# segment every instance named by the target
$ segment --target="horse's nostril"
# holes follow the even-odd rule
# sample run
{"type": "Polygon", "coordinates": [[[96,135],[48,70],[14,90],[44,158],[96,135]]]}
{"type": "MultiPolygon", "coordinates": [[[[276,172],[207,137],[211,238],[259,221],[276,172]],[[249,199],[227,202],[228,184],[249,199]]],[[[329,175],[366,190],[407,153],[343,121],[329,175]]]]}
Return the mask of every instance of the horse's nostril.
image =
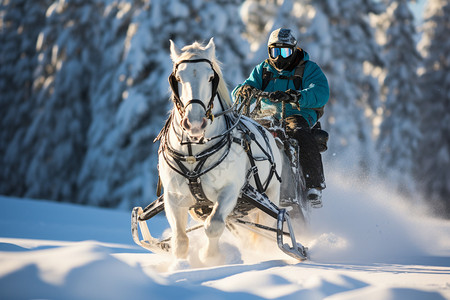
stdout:
{"type": "Polygon", "coordinates": [[[184,118],[182,122],[182,126],[186,129],[189,130],[191,127],[191,125],[188,119],[189,118],[184,118]]]}
{"type": "Polygon", "coordinates": [[[202,129],[206,128],[207,124],[207,119],[205,118],[204,117],[201,125],[201,129],[202,129]]]}

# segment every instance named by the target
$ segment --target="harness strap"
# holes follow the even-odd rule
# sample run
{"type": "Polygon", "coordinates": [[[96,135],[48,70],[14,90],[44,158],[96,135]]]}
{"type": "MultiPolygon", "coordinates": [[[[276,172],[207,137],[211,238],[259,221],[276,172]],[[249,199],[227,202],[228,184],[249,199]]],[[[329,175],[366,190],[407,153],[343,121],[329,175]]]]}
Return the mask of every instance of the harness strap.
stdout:
{"type": "Polygon", "coordinates": [[[257,188],[260,193],[264,193],[267,189],[274,175],[276,176],[278,181],[281,182],[281,176],[277,173],[272,151],[270,146],[269,141],[263,128],[259,124],[255,124],[257,128],[260,132],[263,137],[269,152],[266,151],[256,138],[254,134],[248,129],[248,127],[241,123],[241,127],[240,129],[243,133],[243,139],[233,137],[233,142],[240,144],[246,152],[250,162],[251,166],[251,170],[250,170],[254,177],[255,183],[257,188]],[[271,166],[270,169],[269,174],[264,185],[262,184],[255,161],[257,160],[253,155],[251,148],[251,142],[253,141],[263,153],[265,155],[271,166]]]}
{"type": "Polygon", "coordinates": [[[264,193],[266,189],[262,186],[261,180],[259,175],[257,166],[256,166],[254,157],[253,156],[250,143],[252,141],[248,141],[246,138],[245,141],[248,144],[246,152],[250,162],[251,166],[251,168],[254,178],[257,189],[260,193],[264,193]]]}
{"type": "Polygon", "coordinates": [[[205,111],[206,113],[207,109],[205,105],[201,100],[197,99],[191,99],[193,100],[189,100],[184,106],[184,110],[185,109],[190,105],[195,104],[199,104],[205,111]]]}
{"type": "Polygon", "coordinates": [[[206,206],[211,207],[213,206],[213,202],[208,199],[204,192],[201,182],[200,178],[195,179],[197,180],[191,179],[189,179],[188,186],[192,195],[193,195],[197,202],[193,207],[201,207],[206,206]]]}
{"type": "Polygon", "coordinates": [[[169,129],[172,122],[173,113],[172,115],[171,113],[165,122],[165,123],[163,127],[159,133],[153,141],[155,143],[157,141],[161,140],[162,137],[165,136],[169,129]]]}
{"type": "MultiPolygon", "coordinates": [[[[293,81],[296,90],[300,90],[303,89],[302,85],[304,69],[305,69],[306,61],[302,60],[296,67],[293,75],[289,77],[281,75],[274,77],[274,74],[266,68],[263,68],[262,81],[262,86],[261,90],[265,91],[265,89],[268,85],[270,81],[278,79],[291,80],[293,81]]],[[[268,60],[267,63],[269,63],[268,60]]]]}
{"type": "Polygon", "coordinates": [[[263,127],[259,124],[256,125],[256,126],[265,140],[268,150],[269,148],[270,155],[264,150],[260,144],[256,141],[257,144],[263,152],[267,156],[272,158],[270,161],[271,165],[270,173],[269,178],[271,178],[266,181],[266,185],[265,189],[267,189],[271,179],[274,174],[276,176],[278,181],[280,182],[282,181],[281,177],[276,170],[276,166],[274,160],[273,161],[273,153],[272,149],[269,145],[269,141],[267,135],[266,135],[263,127]]]}
{"type": "MultiPolygon", "coordinates": [[[[172,163],[170,163],[168,156],[167,158],[168,153],[166,153],[163,149],[162,153],[165,160],[169,167],[176,172],[189,180],[195,180],[201,176],[205,174],[219,165],[226,157],[230,151],[231,141],[229,137],[226,144],[223,145],[228,145],[226,150],[218,161],[207,168],[203,170],[202,169],[206,161],[209,156],[202,159],[198,161],[191,161],[197,164],[194,170],[190,171],[182,162],[182,161],[172,156],[172,158],[175,162],[179,168],[179,169],[175,167],[172,163]]],[[[187,157],[184,161],[189,162],[187,157]]],[[[217,151],[221,149],[218,147],[217,151]]]]}
{"type": "Polygon", "coordinates": [[[158,173],[158,178],[157,189],[156,193],[157,197],[161,196],[162,192],[162,183],[159,175],[158,173]]]}
{"type": "Polygon", "coordinates": [[[215,153],[223,147],[228,143],[228,138],[229,137],[225,136],[219,142],[215,144],[211,147],[195,155],[192,154],[192,146],[189,144],[187,144],[188,148],[188,155],[187,156],[174,150],[170,147],[165,146],[164,149],[168,151],[171,157],[172,157],[177,160],[185,162],[193,163],[206,159],[210,156],[215,153]]]}

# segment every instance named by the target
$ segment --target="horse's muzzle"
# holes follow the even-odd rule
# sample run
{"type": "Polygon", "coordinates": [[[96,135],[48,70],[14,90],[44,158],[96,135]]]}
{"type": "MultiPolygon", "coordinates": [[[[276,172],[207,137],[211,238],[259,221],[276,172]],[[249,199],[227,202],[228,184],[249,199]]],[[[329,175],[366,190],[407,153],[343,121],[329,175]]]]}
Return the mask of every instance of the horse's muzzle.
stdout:
{"type": "Polygon", "coordinates": [[[203,117],[200,121],[195,121],[191,122],[188,117],[184,117],[181,123],[182,128],[191,136],[194,137],[199,137],[197,136],[203,135],[205,129],[207,125],[207,118],[203,117]]]}

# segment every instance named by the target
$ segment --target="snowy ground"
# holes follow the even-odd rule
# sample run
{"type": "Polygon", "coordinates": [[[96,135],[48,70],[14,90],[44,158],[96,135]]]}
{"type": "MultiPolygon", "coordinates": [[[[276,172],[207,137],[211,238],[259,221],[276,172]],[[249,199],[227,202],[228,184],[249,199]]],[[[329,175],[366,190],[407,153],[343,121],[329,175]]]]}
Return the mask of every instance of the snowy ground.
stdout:
{"type": "MultiPolygon", "coordinates": [[[[187,270],[171,271],[171,257],[146,252],[133,244],[130,233],[130,213],[49,202],[0,197],[0,299],[220,299],[450,299],[450,222],[427,217],[422,208],[405,205],[402,199],[388,194],[379,186],[357,188],[336,178],[328,178],[329,187],[324,194],[325,206],[311,214],[311,235],[300,240],[310,248],[311,260],[299,263],[278,251],[275,243],[267,243],[262,251],[256,252],[240,247],[229,234],[224,237],[221,247],[228,253],[226,265],[204,268],[196,264],[196,255],[203,237],[198,233],[192,240],[191,262],[193,267],[187,270]]],[[[157,217],[149,225],[159,236],[167,227],[166,219],[157,217]]]]}

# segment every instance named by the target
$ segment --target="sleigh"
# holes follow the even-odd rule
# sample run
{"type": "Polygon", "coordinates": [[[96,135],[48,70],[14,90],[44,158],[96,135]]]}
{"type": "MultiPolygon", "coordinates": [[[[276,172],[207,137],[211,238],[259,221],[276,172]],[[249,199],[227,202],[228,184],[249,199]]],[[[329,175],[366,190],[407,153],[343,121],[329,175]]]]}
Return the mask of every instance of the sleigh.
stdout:
{"type": "MultiPolygon", "coordinates": [[[[283,126],[270,121],[264,115],[259,119],[250,114],[249,98],[232,104],[218,64],[214,56],[214,43],[212,39],[206,47],[195,43],[180,50],[171,41],[171,55],[174,65],[173,71],[169,78],[174,106],[170,116],[160,134],[159,166],[160,176],[165,192],[145,208],[135,207],[132,211],[131,227],[134,241],[139,245],[153,252],[171,252],[180,260],[187,256],[189,233],[203,228],[208,239],[204,259],[214,257],[219,250],[218,241],[225,227],[238,236],[242,227],[259,236],[274,239],[280,250],[295,259],[304,260],[308,258],[307,248],[298,241],[296,234],[305,230],[309,206],[305,194],[305,183],[298,160],[298,144],[286,136],[283,126]],[[151,234],[147,221],[164,211],[170,217],[173,236],[159,240],[151,234]],[[186,213],[203,224],[186,229],[186,213]],[[268,222],[259,222],[260,218],[251,218],[256,214],[265,216],[268,222]],[[219,166],[233,166],[227,171],[224,177],[219,166]],[[196,98],[188,98],[195,94],[196,98]]],[[[267,97],[263,91],[257,98],[267,97]]]]}
{"type": "MultiPolygon", "coordinates": [[[[305,183],[297,156],[298,148],[297,141],[288,137],[283,124],[269,115],[252,113],[251,117],[267,129],[274,137],[278,146],[284,153],[285,164],[291,168],[285,168],[281,176],[281,188],[283,192],[278,206],[270,200],[261,187],[254,187],[250,182],[250,178],[255,170],[249,170],[246,183],[242,189],[233,212],[228,216],[226,223],[227,229],[239,236],[237,228],[244,228],[256,234],[271,239],[275,239],[279,249],[288,255],[301,261],[308,258],[307,247],[303,246],[296,238],[296,233],[306,231],[307,222],[306,218],[309,211],[309,204],[306,200],[305,189],[305,183]],[[276,226],[272,226],[253,222],[246,217],[254,210],[259,210],[274,219],[276,226]]],[[[171,248],[171,237],[160,239],[155,238],[150,232],[147,221],[164,211],[164,195],[160,195],[156,200],[144,208],[135,207],[132,212],[132,236],[136,244],[155,253],[170,252],[171,248]]],[[[213,203],[207,201],[197,201],[197,204],[190,208],[190,213],[194,215],[196,219],[205,220],[212,211],[213,203]]],[[[204,225],[197,225],[186,229],[186,233],[202,229],[204,225]]],[[[242,107],[236,110],[242,113],[242,107]]],[[[266,96],[262,92],[260,97],[266,96]]],[[[195,193],[195,186],[191,192],[195,193]]],[[[248,110],[245,114],[249,115],[248,110]]]]}

